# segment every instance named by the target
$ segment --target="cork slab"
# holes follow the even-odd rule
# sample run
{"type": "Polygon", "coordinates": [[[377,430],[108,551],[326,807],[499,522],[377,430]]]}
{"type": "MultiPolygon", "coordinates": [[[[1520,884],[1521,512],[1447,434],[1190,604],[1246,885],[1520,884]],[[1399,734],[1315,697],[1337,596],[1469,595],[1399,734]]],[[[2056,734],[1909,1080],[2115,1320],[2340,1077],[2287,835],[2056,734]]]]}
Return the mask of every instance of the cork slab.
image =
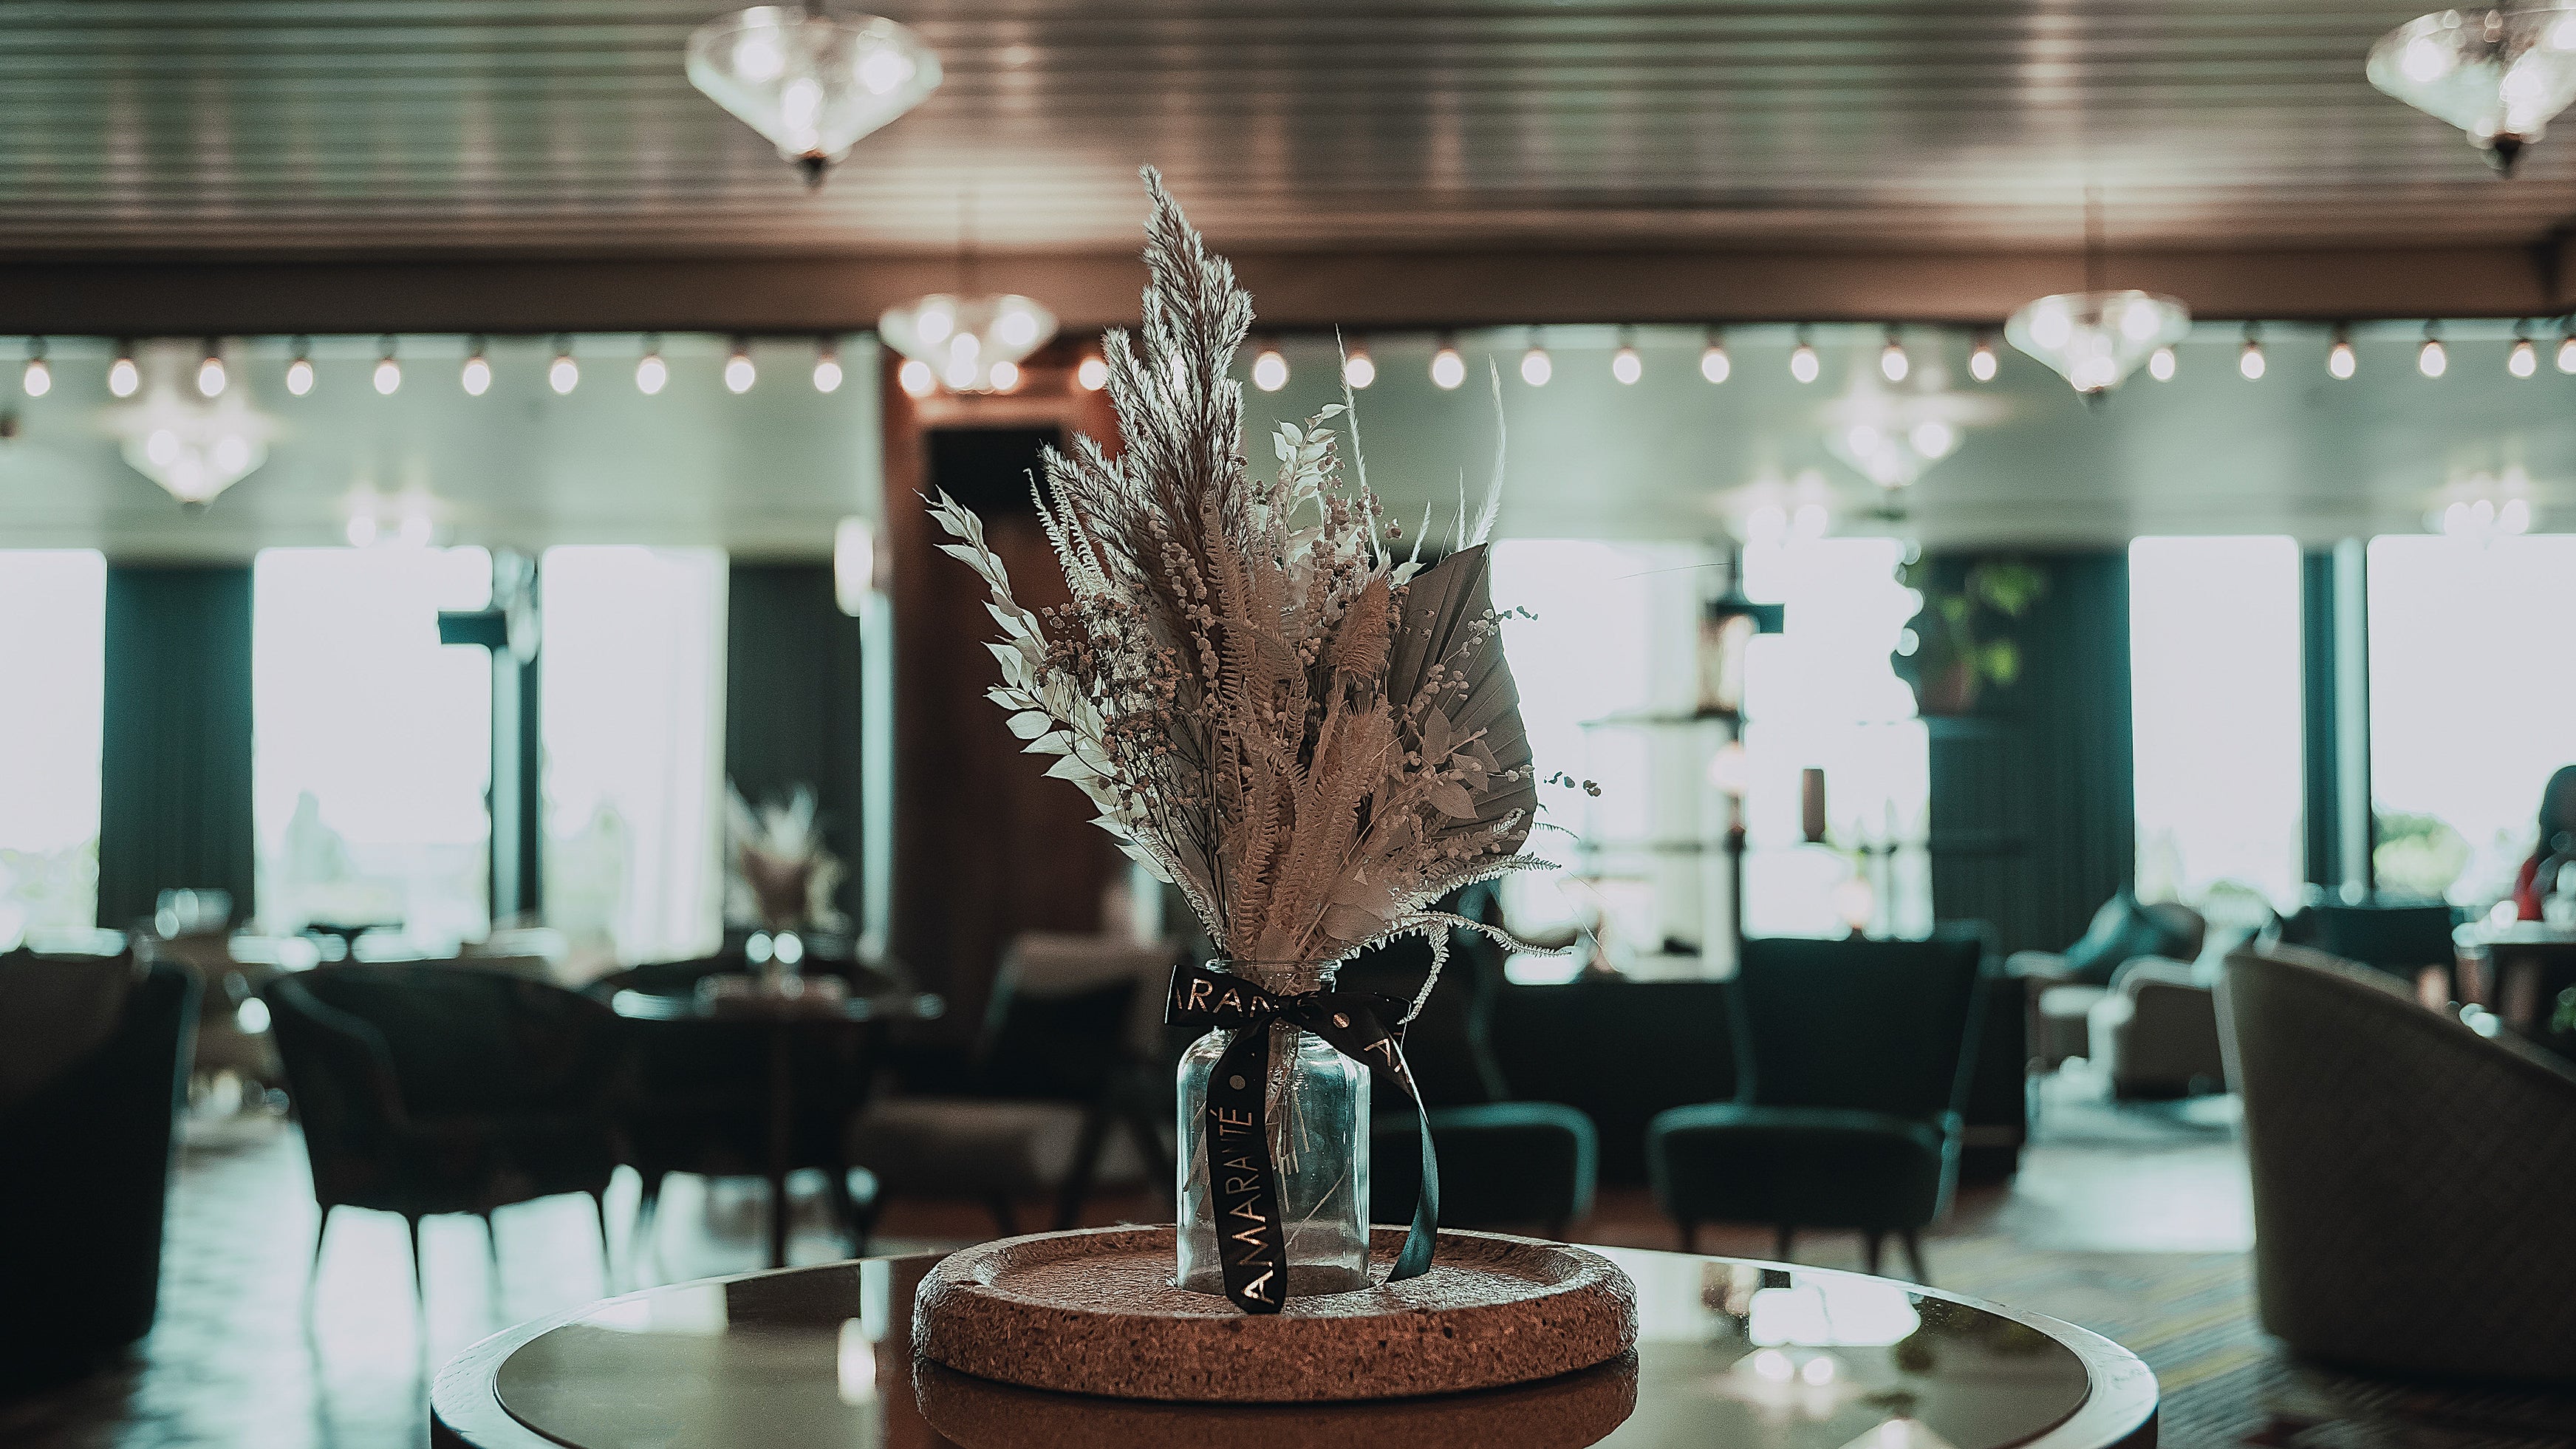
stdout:
{"type": "Polygon", "coordinates": [[[1452,1393],[1534,1381],[1601,1364],[1632,1349],[1638,1332],[1634,1286],[1607,1258],[1562,1244],[1496,1234],[1443,1230],[1430,1272],[1392,1286],[1382,1276],[1403,1241],[1402,1229],[1376,1228],[1372,1246],[1381,1282],[1368,1290],[1291,1300],[1277,1315],[1246,1315],[1223,1297],[1173,1286],[1174,1229],[1164,1225],[1030,1235],[983,1244],[943,1259],[919,1284],[913,1321],[916,1354],[962,1373],[1027,1387],[1127,1399],[1246,1403],[1369,1400],[1452,1393]]]}

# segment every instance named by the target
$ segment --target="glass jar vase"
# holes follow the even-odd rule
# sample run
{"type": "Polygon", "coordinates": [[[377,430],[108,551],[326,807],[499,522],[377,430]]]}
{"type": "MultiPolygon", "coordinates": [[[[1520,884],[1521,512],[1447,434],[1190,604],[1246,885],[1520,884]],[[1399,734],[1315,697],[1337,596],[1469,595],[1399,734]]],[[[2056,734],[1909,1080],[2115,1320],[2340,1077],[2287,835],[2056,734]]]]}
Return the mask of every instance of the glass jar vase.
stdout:
{"type": "MultiPolygon", "coordinates": [[[[1264,1105],[1287,1261],[1286,1295],[1295,1298],[1354,1291],[1369,1286],[1368,1239],[1370,1108],[1368,1068],[1318,1038],[1282,1021],[1264,1027],[1271,1035],[1264,1105]]],[[[1205,1034],[1184,1053],[1178,1067],[1178,1218],[1176,1283],[1184,1289],[1212,1294],[1224,1293],[1206,1136],[1206,1092],[1219,1059],[1237,1032],[1218,1029],[1205,1034]]],[[[1277,994],[1331,988],[1331,973],[1308,970],[1283,981],[1259,980],[1277,994]]]]}

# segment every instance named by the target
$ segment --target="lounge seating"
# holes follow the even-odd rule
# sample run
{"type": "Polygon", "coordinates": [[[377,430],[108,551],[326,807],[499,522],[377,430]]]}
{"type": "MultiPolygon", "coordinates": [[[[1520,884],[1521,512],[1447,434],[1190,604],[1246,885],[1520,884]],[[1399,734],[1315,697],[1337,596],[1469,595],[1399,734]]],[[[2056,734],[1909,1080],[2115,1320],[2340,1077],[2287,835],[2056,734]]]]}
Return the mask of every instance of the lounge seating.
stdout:
{"type": "Polygon", "coordinates": [[[2142,904],[2125,888],[2099,910],[2082,938],[2063,953],[2016,951],[2007,962],[2008,973],[2024,982],[2029,1002],[2028,1050],[2038,1071],[2052,1071],[2071,1058],[2094,1055],[2088,1022],[2094,1007],[2109,995],[2113,976],[2132,961],[2151,956],[2187,962],[2198,958],[2206,937],[2206,922],[2196,910],[2178,903],[2142,904]]]}
{"type": "Polygon", "coordinates": [[[53,959],[21,951],[0,958],[0,1117],[0,1281],[13,1311],[0,1316],[0,1390],[15,1390],[78,1375],[144,1336],[156,1315],[174,1121],[185,1095],[199,990],[193,976],[164,966],[136,976],[128,957],[53,959]]]}
{"type": "Polygon", "coordinates": [[[2399,980],[2313,951],[2280,946],[2228,956],[2221,1001],[2253,1175],[2256,1274],[2262,1324],[2300,1354],[2362,1369],[2425,1376],[2576,1383],[2576,1236],[2568,1228],[2576,1191],[2576,1071],[2517,1040],[2484,1037],[2447,1014],[2422,1007],[2399,980]]]}
{"type": "Polygon", "coordinates": [[[1875,1271],[1886,1235],[1899,1236],[1917,1280],[1928,1279],[1917,1234],[1946,1213],[1956,1181],[1989,950],[1982,925],[1951,925],[1928,940],[1753,940],[1745,943],[1736,992],[1740,1058],[1751,1070],[1738,1100],[1678,1108],[1658,1115],[1648,1128],[1648,1168],[1660,1207],[1677,1222],[1687,1251],[1702,1221],[1770,1223],[1777,1227],[1779,1256],[1788,1259],[1800,1227],[1847,1229],[1863,1232],[1868,1266],[1875,1271]]]}
{"type": "Polygon", "coordinates": [[[2320,901],[2309,903],[2284,923],[2280,935],[2284,943],[2311,948],[2341,961],[2378,970],[2419,989],[2426,972],[2438,971],[2446,997],[2458,962],[2454,934],[2460,914],[2447,903],[2435,901],[2374,902],[2355,904],[2320,901]]]}
{"type": "Polygon", "coordinates": [[[604,1262],[608,1251],[604,1196],[621,1154],[614,1108],[624,1091],[624,1036],[608,1008],[563,989],[461,965],[339,965],[273,979],[264,990],[304,1136],[322,1220],[314,1248],[317,1268],[332,1211],[346,1205],[398,1213],[409,1223],[418,1276],[420,1220],[444,1212],[490,1216],[497,1207],[563,1193],[589,1194],[599,1215],[604,1262]]]}

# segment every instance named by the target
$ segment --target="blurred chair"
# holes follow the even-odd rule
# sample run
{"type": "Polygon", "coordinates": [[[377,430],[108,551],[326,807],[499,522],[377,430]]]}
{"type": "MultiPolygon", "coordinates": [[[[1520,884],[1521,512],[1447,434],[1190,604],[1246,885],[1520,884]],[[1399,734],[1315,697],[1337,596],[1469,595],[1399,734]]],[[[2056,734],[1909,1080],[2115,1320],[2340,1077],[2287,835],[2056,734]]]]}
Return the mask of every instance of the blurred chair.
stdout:
{"type": "Polygon", "coordinates": [[[1648,1172],[1661,1208],[1679,1224],[1686,1251],[1703,1221],[1775,1224],[1784,1261],[1802,1226],[1863,1232],[1868,1266],[1876,1271],[1886,1234],[1899,1236],[1917,1281],[1928,1281],[1917,1233],[1947,1212],[1955,1184],[1991,937],[1982,924],[1951,924],[1924,940],[1747,940],[1735,989],[1739,1060],[1750,1068],[1738,1100],[1678,1108],[1658,1115],[1648,1127],[1648,1172]]]}
{"type": "MultiPolygon", "coordinates": [[[[1441,978],[1402,1038],[1405,1057],[1428,1110],[1440,1178],[1441,1222],[1445,1226],[1535,1228],[1560,1239],[1591,1210],[1600,1156],[1596,1125],[1582,1111],[1564,1104],[1513,1100],[1490,1044],[1491,1018],[1502,984],[1503,954],[1486,938],[1458,931],[1441,978]]],[[[1376,1084],[1370,1175],[1372,1221],[1401,1224],[1411,1221],[1420,1184],[1420,1125],[1411,1107],[1391,1090],[1376,1084]]],[[[1430,948],[1420,937],[1406,937],[1358,957],[1338,973],[1342,989],[1373,991],[1409,1003],[1430,968],[1430,948]]]]}
{"type": "Polygon", "coordinates": [[[2113,1098],[2126,1101],[2170,1100],[2225,1091],[2225,1075],[2213,979],[2204,977],[2195,964],[2151,956],[2138,958],[2119,968],[2103,998],[2094,1004],[2088,1018],[2088,1038],[2096,1059],[2106,1069],[2113,1098]]]}
{"type": "Polygon", "coordinates": [[[264,991],[305,1140],[321,1220],[314,1249],[317,1270],[331,1212],[343,1205],[398,1213],[408,1222],[423,1305],[427,1288],[419,1256],[420,1220],[436,1213],[473,1213],[490,1222],[497,1207],[568,1192],[590,1195],[600,1224],[604,1264],[609,1253],[604,1196],[620,1154],[615,1109],[625,1090],[624,1037],[612,1011],[575,993],[503,973],[450,964],[332,966],[271,980],[264,991]]]}
{"type": "MultiPolygon", "coordinates": [[[[641,1176],[638,1222],[649,1223],[668,1175],[676,1172],[709,1178],[770,1177],[772,1026],[757,1021],[720,1019],[624,1022],[632,1046],[633,1096],[620,1110],[629,1161],[641,1176]]],[[[866,1225],[849,1181],[848,1126],[869,1100],[885,1030],[877,1021],[796,1030],[791,1047],[787,1172],[820,1169],[838,1225],[857,1251],[863,1245],[866,1225]]],[[[622,991],[688,998],[707,978],[751,969],[740,956],[720,956],[687,961],[644,964],[611,974],[585,987],[585,994],[606,1003],[622,991]]],[[[846,965],[833,971],[857,996],[895,989],[894,979],[863,967],[846,965]]],[[[770,1178],[772,1211],[786,1211],[786,1183],[783,1176],[770,1178]]]]}
{"type": "Polygon", "coordinates": [[[200,984],[201,994],[192,1073],[201,1081],[227,1071],[263,1090],[284,1090],[286,1083],[263,1002],[245,1014],[242,1007],[259,1000],[265,984],[276,975],[311,967],[320,955],[312,939],[232,936],[217,932],[173,937],[139,933],[133,938],[137,960],[149,965],[168,964],[193,976],[200,984]]]}
{"type": "Polygon", "coordinates": [[[2494,1380],[2576,1382],[2576,1234],[2570,1231],[2570,1203],[2576,1203],[2576,1071],[2512,1037],[2489,1039],[2446,1013],[2425,1008],[2390,977],[2306,949],[2278,946],[2228,956],[2221,1002],[2252,1172],[2256,1277],[2262,1325],[2302,1356],[2384,1373],[2494,1380]]]}
{"type": "Polygon", "coordinates": [[[20,950],[0,956],[0,1173],[0,1292],[13,1309],[0,1317],[0,1391],[76,1377],[144,1336],[155,1318],[175,1117],[184,1103],[199,988],[192,975],[165,965],[136,976],[130,956],[52,957],[20,950]]]}
{"type": "Polygon", "coordinates": [[[1163,1000],[1177,948],[1104,937],[1027,932],[1011,942],[997,974],[984,1026],[961,1079],[937,1095],[896,1095],[875,1102],[849,1129],[849,1156],[877,1180],[876,1207],[895,1196],[973,1200],[986,1206],[1003,1236],[1017,1232],[1016,1204],[1029,1197],[1052,1197],[1056,1227],[1074,1227],[1093,1188],[1148,1182],[1168,1192],[1173,1179],[1166,1131],[1174,1087],[1158,1051],[1163,1000]]]}
{"type": "Polygon", "coordinates": [[[2341,961],[2376,969],[2416,987],[2428,970],[2439,970],[2445,996],[2449,996],[2458,956],[2454,935],[2461,914],[2445,901],[2376,902],[2355,904],[2318,900],[2305,905],[2283,925],[2279,938],[2286,944],[2307,947],[2341,961]]]}
{"type": "Polygon", "coordinates": [[[2007,963],[2008,973],[2023,982],[2029,1005],[2028,1049],[2038,1071],[2052,1071],[2072,1057],[2093,1055],[2088,1023],[2093,1007],[2108,996],[2113,976],[2132,961],[2150,956],[2190,962],[2200,955],[2208,926],[2198,911],[2178,903],[2141,904],[2126,887],[2098,910],[2082,939],[2062,953],[2027,951],[2013,953],[2007,963]]]}

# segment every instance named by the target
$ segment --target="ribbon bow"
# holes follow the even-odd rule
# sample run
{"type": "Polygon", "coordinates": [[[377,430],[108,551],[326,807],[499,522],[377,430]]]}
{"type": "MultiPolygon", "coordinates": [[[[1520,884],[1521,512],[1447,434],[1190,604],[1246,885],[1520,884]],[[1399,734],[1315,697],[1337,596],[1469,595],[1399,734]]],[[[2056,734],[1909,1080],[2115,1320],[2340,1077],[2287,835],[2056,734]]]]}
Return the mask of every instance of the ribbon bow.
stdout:
{"type": "Polygon", "coordinates": [[[1438,1213],[1437,1164],[1427,1115],[1395,1034],[1382,1023],[1399,1005],[1375,994],[1327,991],[1280,997],[1243,978],[1182,963],[1174,972],[1166,1020],[1237,1032],[1216,1063],[1207,1087],[1203,1135],[1215,1205],[1219,1256],[1226,1295],[1248,1314],[1277,1313],[1283,1307],[1288,1263],[1265,1107],[1271,1022],[1284,1021],[1318,1037],[1399,1089],[1416,1108],[1421,1142],[1421,1185],[1411,1226],[1388,1282],[1420,1276],[1431,1264],[1438,1213]]]}

